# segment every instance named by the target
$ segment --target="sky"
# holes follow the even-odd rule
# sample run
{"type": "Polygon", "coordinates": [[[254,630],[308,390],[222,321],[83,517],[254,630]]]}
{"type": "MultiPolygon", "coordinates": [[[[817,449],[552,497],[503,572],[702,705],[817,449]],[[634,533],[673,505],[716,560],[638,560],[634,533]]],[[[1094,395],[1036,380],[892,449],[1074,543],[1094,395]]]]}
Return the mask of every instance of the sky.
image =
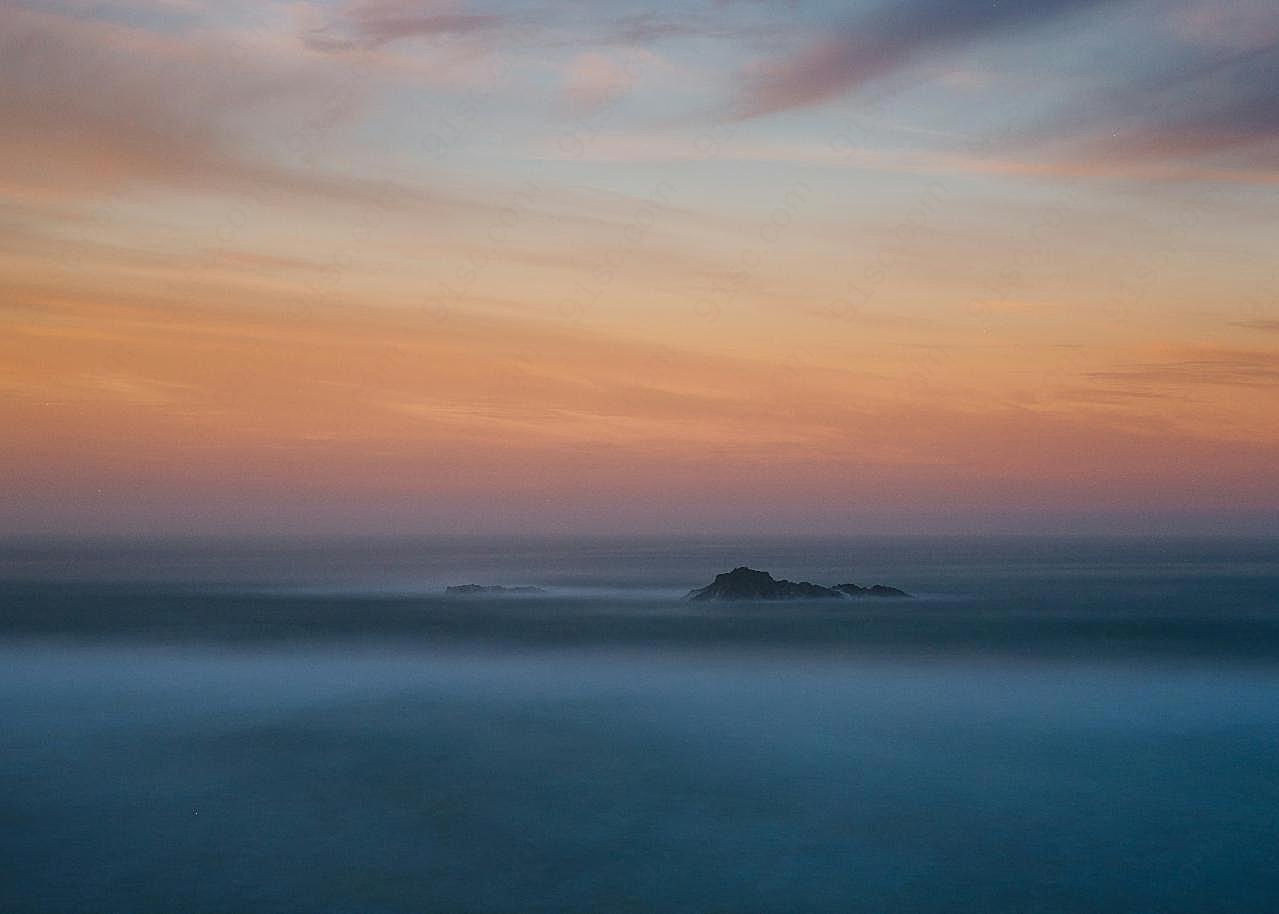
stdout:
{"type": "Polygon", "coordinates": [[[1279,532],[1279,7],[1269,0],[905,0],[864,2],[444,0],[0,0],[0,534],[531,532],[581,533],[1279,532]]]}

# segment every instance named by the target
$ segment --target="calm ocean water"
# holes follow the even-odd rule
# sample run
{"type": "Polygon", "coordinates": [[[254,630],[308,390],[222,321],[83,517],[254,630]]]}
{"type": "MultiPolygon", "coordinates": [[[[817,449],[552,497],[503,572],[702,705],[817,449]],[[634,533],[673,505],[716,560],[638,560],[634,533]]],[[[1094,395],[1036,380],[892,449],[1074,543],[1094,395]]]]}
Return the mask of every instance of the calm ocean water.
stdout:
{"type": "Polygon", "coordinates": [[[901,538],[849,539],[430,539],[145,543],[12,541],[0,544],[0,910],[8,914],[246,914],[250,912],[725,912],[1271,912],[1279,883],[1279,539],[901,538]],[[918,595],[910,601],[704,606],[681,601],[685,591],[740,563],[815,583],[889,583],[918,595]],[[539,585],[546,593],[525,597],[444,597],[444,585],[468,583],[539,585]]]}

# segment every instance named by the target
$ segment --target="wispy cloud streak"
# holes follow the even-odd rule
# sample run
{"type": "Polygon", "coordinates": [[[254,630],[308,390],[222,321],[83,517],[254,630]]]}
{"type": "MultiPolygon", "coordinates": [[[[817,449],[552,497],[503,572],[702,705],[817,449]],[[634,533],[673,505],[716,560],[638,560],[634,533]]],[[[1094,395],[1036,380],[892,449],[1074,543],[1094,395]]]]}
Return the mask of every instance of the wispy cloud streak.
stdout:
{"type": "Polygon", "coordinates": [[[1039,26],[1076,12],[1110,4],[1117,0],[1020,0],[1013,2],[974,2],[970,0],[908,0],[884,5],[875,12],[847,23],[792,57],[767,67],[763,73],[750,80],[733,113],[740,117],[749,118],[817,104],[872,80],[891,74],[925,56],[945,51],[982,39],[997,37],[1039,26]]]}
{"type": "MultiPolygon", "coordinates": [[[[1183,165],[1216,157],[1237,157],[1226,165],[1259,174],[1279,164],[1279,7],[1246,3],[1248,16],[1231,15],[1197,4],[1178,4],[1168,22],[1132,34],[1147,43],[1140,54],[1099,57],[1097,70],[1087,76],[1093,90],[1064,96],[1058,109],[1046,109],[1041,123],[1024,125],[1000,144],[1032,154],[1059,172],[1076,169],[1148,176],[1164,163],[1183,165]]],[[[1094,34],[1112,19],[1101,15],[1106,8],[1138,8],[1133,0],[1031,0],[1027,2],[961,2],[957,0],[911,0],[881,6],[846,23],[788,58],[763,64],[746,80],[728,114],[735,118],[753,118],[816,105],[906,70],[926,68],[953,51],[985,42],[1007,42],[1077,14],[1096,13],[1089,25],[1094,34]]],[[[1066,92],[1072,83],[1059,83],[1066,92]]]]}
{"type": "MultiPolygon", "coordinates": [[[[1183,160],[1225,153],[1279,141],[1279,43],[1228,53],[1191,47],[1150,76],[1084,101],[1073,119],[1074,126],[1069,131],[1082,158],[1126,162],[1183,160]]],[[[1049,142],[1062,135],[1061,125],[1048,125],[1041,132],[1049,142]]],[[[1279,153],[1268,157],[1271,168],[1279,163],[1279,153]]],[[[1279,24],[1279,7],[1274,17],[1279,24]]]]}
{"type": "Polygon", "coordinates": [[[347,7],[338,19],[306,34],[303,41],[315,50],[330,51],[377,48],[393,42],[411,38],[448,37],[491,31],[501,27],[505,23],[500,15],[472,13],[456,4],[434,0],[358,0],[347,7]]]}
{"type": "Polygon", "coordinates": [[[1155,385],[1159,388],[1206,385],[1214,386],[1269,387],[1279,385],[1279,353],[1268,351],[1221,349],[1207,349],[1200,352],[1187,352],[1185,357],[1166,361],[1134,363],[1111,370],[1091,373],[1090,377],[1100,381],[1155,385]]]}

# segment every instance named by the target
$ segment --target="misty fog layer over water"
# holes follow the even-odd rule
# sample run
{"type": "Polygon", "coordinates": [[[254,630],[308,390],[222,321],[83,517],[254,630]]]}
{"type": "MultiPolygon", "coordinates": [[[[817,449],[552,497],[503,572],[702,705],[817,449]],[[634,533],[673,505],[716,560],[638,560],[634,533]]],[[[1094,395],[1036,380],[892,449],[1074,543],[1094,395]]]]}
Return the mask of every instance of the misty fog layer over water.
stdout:
{"type": "Polygon", "coordinates": [[[831,541],[388,541],[359,544],[201,544],[7,543],[0,554],[0,910],[7,912],[434,912],[1265,911],[1279,886],[1279,553],[1273,540],[901,540],[831,541]],[[678,595],[743,562],[797,580],[894,584],[923,597],[889,604],[694,606],[678,595]],[[530,597],[444,597],[445,584],[537,584],[547,593],[530,597]]]}

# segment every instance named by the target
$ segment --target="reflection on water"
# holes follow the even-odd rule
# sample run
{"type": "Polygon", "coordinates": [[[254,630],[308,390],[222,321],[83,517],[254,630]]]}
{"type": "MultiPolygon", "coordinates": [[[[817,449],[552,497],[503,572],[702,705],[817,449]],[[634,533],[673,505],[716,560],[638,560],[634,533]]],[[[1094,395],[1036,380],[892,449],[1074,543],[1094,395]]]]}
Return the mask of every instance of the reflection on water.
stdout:
{"type": "MultiPolygon", "coordinates": [[[[366,582],[317,596],[291,564],[217,583],[218,561],[184,558],[183,573],[104,572],[52,576],[28,555],[0,590],[0,908],[5,914],[195,912],[782,912],[1264,911],[1279,891],[1279,677],[1275,567],[1265,551],[1169,556],[1148,544],[1136,557],[1094,552],[1049,560],[1041,552],[957,554],[874,577],[949,596],[894,608],[717,607],[702,611],[650,592],[690,577],[686,554],[614,584],[631,598],[565,594],[529,601],[370,595],[366,582]]],[[[553,575],[495,563],[496,582],[608,587],[598,571],[564,558],[553,575]]],[[[807,560],[818,570],[839,563],[842,544],[807,560]]]]}

